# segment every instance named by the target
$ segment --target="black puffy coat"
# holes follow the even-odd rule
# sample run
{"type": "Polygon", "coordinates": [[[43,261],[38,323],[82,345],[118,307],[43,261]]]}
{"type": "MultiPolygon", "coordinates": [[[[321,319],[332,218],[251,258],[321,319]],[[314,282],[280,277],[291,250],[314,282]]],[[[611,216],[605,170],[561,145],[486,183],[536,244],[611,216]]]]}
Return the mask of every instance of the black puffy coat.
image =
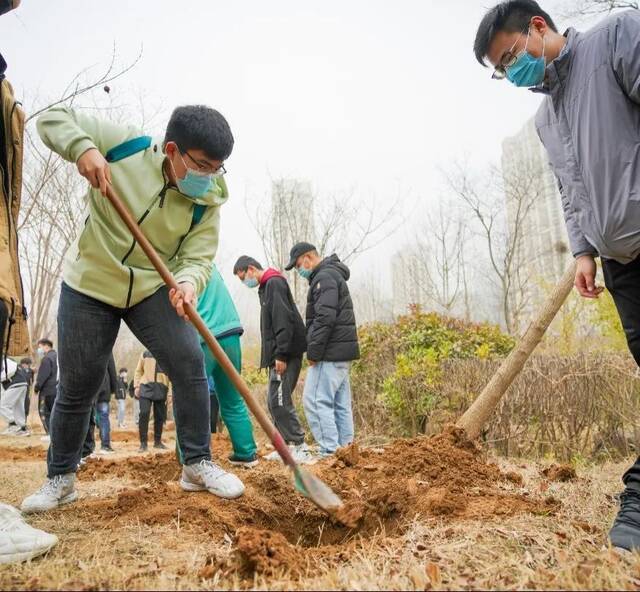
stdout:
{"type": "Polygon", "coordinates": [[[276,360],[287,361],[293,357],[301,357],[306,350],[305,326],[291,293],[287,280],[280,274],[270,273],[270,277],[259,287],[259,297],[261,308],[261,368],[271,367],[276,360]]]}
{"type": "Polygon", "coordinates": [[[347,284],[350,274],[348,267],[334,254],[322,261],[314,270],[309,280],[310,285],[307,300],[306,316],[307,336],[307,358],[312,361],[322,361],[343,362],[358,359],[360,355],[355,316],[352,301],[347,284]]]}

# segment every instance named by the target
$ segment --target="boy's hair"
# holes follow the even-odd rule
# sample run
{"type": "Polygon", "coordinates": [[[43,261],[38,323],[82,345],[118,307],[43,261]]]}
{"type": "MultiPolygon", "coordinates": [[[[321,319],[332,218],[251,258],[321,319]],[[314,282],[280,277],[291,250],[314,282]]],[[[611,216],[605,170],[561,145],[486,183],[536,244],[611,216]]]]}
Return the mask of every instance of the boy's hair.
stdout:
{"type": "Polygon", "coordinates": [[[22,358],[20,361],[20,365],[30,365],[32,364],[32,360],[29,358],[22,358]]]}
{"type": "Polygon", "coordinates": [[[474,51],[476,59],[481,65],[486,66],[485,59],[492,41],[498,31],[510,32],[522,32],[526,30],[531,19],[536,16],[543,17],[550,28],[557,33],[557,29],[549,14],[544,11],[535,0],[506,0],[491,8],[484,16],[478,27],[474,44],[474,51]]]}
{"type": "Polygon", "coordinates": [[[164,140],[165,144],[170,141],[175,142],[182,154],[191,149],[201,149],[209,158],[222,161],[226,160],[231,154],[234,144],[234,139],[228,123],[222,114],[216,110],[204,105],[190,105],[177,107],[173,112],[168,123],[164,140]]]}
{"type": "Polygon", "coordinates": [[[119,369],[118,373],[127,372],[128,372],[127,368],[125,367],[123,367],[119,369]]]}
{"type": "Polygon", "coordinates": [[[37,343],[37,345],[45,345],[51,348],[53,348],[53,342],[50,340],[46,338],[42,338],[44,339],[40,339],[37,343]]]}
{"type": "Polygon", "coordinates": [[[263,268],[259,262],[253,258],[244,254],[243,256],[239,257],[234,266],[233,270],[233,274],[236,275],[240,272],[246,272],[249,266],[251,266],[261,271],[263,268]]]}

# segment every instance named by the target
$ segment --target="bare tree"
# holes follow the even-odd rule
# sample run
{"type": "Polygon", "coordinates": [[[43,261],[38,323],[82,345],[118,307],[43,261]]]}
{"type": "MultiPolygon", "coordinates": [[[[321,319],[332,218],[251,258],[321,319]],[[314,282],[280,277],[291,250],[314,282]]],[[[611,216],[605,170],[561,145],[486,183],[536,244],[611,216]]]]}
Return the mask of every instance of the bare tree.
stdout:
{"type": "Polygon", "coordinates": [[[545,188],[541,180],[544,176],[542,168],[524,157],[514,166],[504,171],[491,165],[479,179],[470,174],[468,168],[458,163],[445,176],[449,187],[471,214],[475,231],[482,239],[490,269],[499,289],[502,316],[506,329],[511,333],[518,333],[522,316],[529,303],[530,293],[528,287],[530,276],[529,258],[535,258],[539,253],[524,252],[524,238],[530,213],[537,200],[541,199],[545,188]]]}
{"type": "Polygon", "coordinates": [[[83,218],[86,205],[83,196],[86,192],[86,182],[79,176],[75,167],[47,149],[38,138],[33,126],[35,116],[56,105],[63,103],[82,108],[78,103],[80,96],[89,99],[89,108],[100,108],[105,117],[116,117],[121,110],[114,109],[110,98],[106,107],[99,107],[95,96],[90,95],[92,90],[102,88],[108,97],[110,89],[106,84],[128,73],[140,60],[141,55],[137,56],[133,62],[121,68],[116,66],[117,56],[114,48],[109,65],[103,73],[93,80],[87,80],[89,69],[85,69],[73,77],[56,101],[43,101],[47,106],[32,109],[25,131],[23,178],[23,194],[20,220],[18,229],[21,247],[21,263],[30,310],[29,319],[30,334],[34,340],[52,333],[55,324],[52,313],[61,279],[65,254],[73,241],[83,218]]]}
{"type": "MultiPolygon", "coordinates": [[[[320,197],[314,194],[308,182],[288,179],[273,180],[271,199],[263,201],[256,209],[245,200],[245,206],[259,237],[269,264],[281,269],[286,265],[291,247],[298,241],[308,241],[314,244],[320,253],[338,253],[342,261],[349,262],[378,245],[396,231],[402,220],[397,204],[399,200],[394,201],[391,206],[383,211],[376,211],[375,207],[361,200],[356,200],[352,193],[341,196],[320,197]]],[[[306,291],[306,282],[302,282],[294,273],[291,277],[296,301],[300,304],[306,291]]]]}
{"type": "Polygon", "coordinates": [[[462,297],[466,303],[469,297],[464,294],[466,283],[463,266],[464,258],[463,253],[465,233],[465,224],[453,205],[441,202],[435,213],[428,215],[416,242],[420,256],[416,262],[420,272],[415,274],[415,279],[430,301],[441,313],[452,314],[462,297]]]}
{"type": "Polygon", "coordinates": [[[632,0],[568,0],[561,4],[559,10],[562,17],[567,19],[579,17],[585,18],[604,14],[608,14],[617,10],[638,9],[639,3],[632,0]]]}

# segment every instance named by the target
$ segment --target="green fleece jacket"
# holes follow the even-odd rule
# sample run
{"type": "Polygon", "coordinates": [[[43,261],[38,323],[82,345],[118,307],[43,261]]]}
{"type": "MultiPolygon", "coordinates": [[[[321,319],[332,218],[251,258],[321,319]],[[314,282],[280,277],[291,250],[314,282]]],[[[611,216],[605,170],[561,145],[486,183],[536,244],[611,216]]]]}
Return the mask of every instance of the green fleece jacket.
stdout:
{"type": "Polygon", "coordinates": [[[198,312],[211,332],[212,332],[217,339],[232,334],[242,334],[243,330],[238,313],[228,289],[218,269],[214,266],[210,279],[205,289],[198,299],[197,308],[198,312]]]}
{"type": "MultiPolygon", "coordinates": [[[[203,291],[209,279],[218,243],[220,207],[228,198],[227,186],[222,178],[216,179],[210,191],[200,199],[191,199],[170,186],[163,170],[164,156],[161,143],[154,140],[148,149],[111,164],[113,186],[151,243],[179,282],[190,281],[199,293],[203,291]],[[195,203],[208,206],[199,223],[192,226],[193,212],[195,203]]],[[[84,225],[66,255],[63,278],[70,287],[86,295],[118,308],[128,308],[156,292],[163,282],[110,203],[98,190],[89,189],[84,225]]],[[[64,107],[54,107],[40,116],[37,123],[38,131],[44,143],[66,160],[75,163],[84,152],[96,147],[102,154],[125,141],[143,135],[139,129],[102,120],[85,113],[64,107]]]]}

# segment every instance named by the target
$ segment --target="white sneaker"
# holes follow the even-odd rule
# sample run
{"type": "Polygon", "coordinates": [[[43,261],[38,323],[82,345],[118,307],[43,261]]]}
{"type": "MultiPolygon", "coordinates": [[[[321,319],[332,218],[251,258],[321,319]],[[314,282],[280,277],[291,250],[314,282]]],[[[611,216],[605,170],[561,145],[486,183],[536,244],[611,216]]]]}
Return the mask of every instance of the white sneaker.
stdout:
{"type": "Polygon", "coordinates": [[[290,446],[290,450],[295,461],[299,464],[312,465],[318,462],[318,458],[314,455],[312,451],[307,444],[303,443],[302,444],[290,446]]]}
{"type": "Polygon", "coordinates": [[[271,461],[282,461],[282,460],[278,452],[274,450],[274,451],[264,456],[264,460],[271,461]]]}
{"type": "Polygon", "coordinates": [[[14,435],[20,428],[18,425],[15,424],[7,426],[7,428],[0,433],[2,435],[14,435]]]}
{"type": "Polygon", "coordinates": [[[236,475],[226,472],[219,466],[209,460],[204,459],[199,462],[191,465],[184,465],[180,482],[180,486],[187,491],[198,491],[207,490],[211,493],[220,497],[228,499],[233,499],[241,496],[244,492],[245,488],[243,483],[236,475]]]}
{"type": "Polygon", "coordinates": [[[27,429],[18,429],[15,433],[14,435],[18,437],[27,437],[31,436],[31,432],[27,429]]]}
{"type": "Polygon", "coordinates": [[[0,563],[10,563],[29,560],[50,550],[59,541],[56,536],[34,528],[24,522],[18,510],[6,504],[0,503],[0,563]]]}
{"type": "Polygon", "coordinates": [[[43,436],[39,439],[43,442],[50,443],[50,437],[49,435],[45,435],[46,436],[43,436]]]}
{"type": "Polygon", "coordinates": [[[33,494],[24,499],[21,505],[21,509],[23,513],[31,513],[47,511],[57,508],[58,506],[70,503],[76,500],[78,496],[74,486],[75,482],[75,473],[70,473],[63,475],[58,475],[52,478],[48,478],[42,487],[33,494]]]}

